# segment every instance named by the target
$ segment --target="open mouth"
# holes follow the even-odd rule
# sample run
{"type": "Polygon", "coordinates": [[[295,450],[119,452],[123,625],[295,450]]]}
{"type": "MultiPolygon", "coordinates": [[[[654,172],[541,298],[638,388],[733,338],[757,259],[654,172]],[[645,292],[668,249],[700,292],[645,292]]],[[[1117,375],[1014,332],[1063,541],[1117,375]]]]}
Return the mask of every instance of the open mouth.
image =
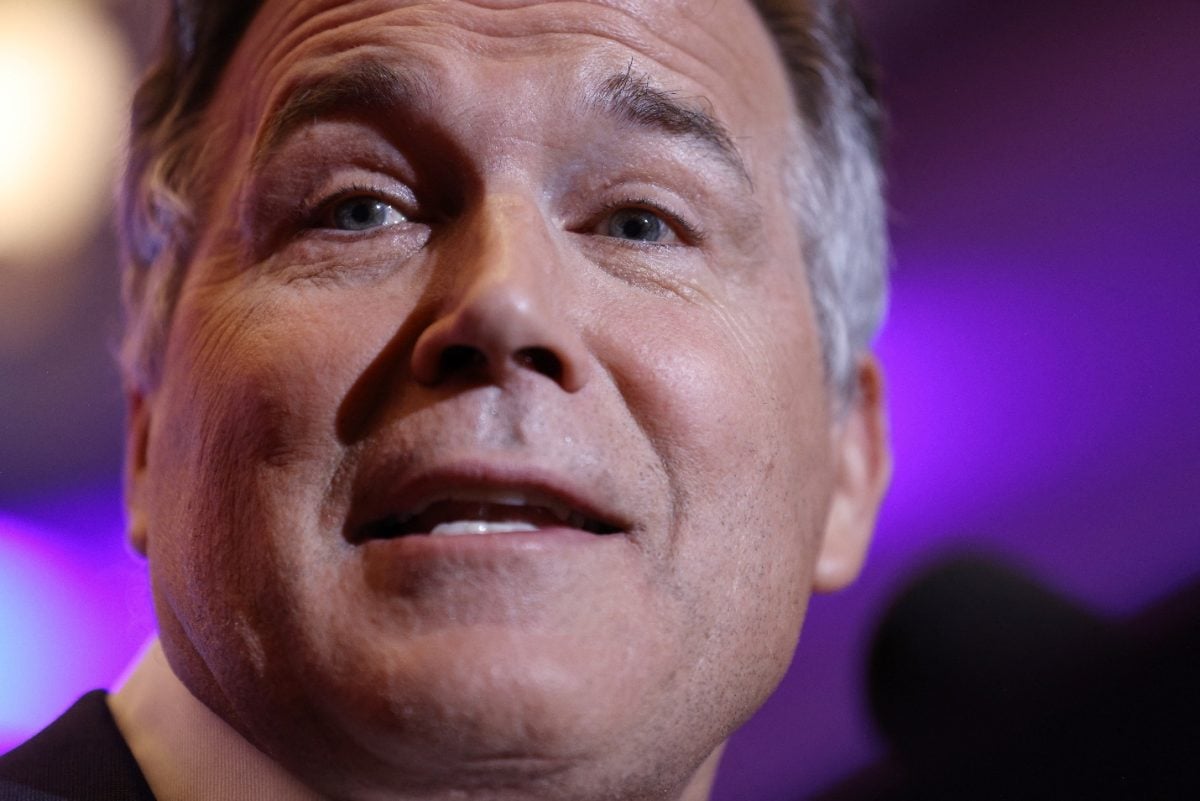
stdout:
{"type": "Polygon", "coordinates": [[[600,536],[618,533],[624,529],[615,523],[594,516],[565,502],[540,493],[480,490],[464,492],[452,492],[430,498],[405,511],[392,512],[356,527],[351,540],[357,543],[414,536],[498,535],[516,533],[527,533],[553,529],[572,529],[600,536]]]}

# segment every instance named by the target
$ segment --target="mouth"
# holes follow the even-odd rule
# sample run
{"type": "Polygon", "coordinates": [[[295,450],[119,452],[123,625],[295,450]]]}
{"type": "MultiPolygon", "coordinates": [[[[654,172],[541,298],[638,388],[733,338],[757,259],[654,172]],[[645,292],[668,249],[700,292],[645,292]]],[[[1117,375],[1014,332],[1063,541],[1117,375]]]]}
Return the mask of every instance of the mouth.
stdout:
{"type": "Polygon", "coordinates": [[[515,534],[568,529],[598,536],[617,534],[625,530],[624,526],[561,494],[543,489],[478,487],[474,488],[447,488],[435,491],[351,529],[351,542],[357,544],[375,540],[389,540],[407,537],[443,537],[515,534]]]}

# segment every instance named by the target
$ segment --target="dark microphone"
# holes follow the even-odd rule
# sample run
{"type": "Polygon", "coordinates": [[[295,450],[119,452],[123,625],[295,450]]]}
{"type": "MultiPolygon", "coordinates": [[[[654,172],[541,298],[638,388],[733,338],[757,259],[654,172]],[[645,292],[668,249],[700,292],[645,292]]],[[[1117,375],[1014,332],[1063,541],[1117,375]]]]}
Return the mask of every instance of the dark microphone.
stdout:
{"type": "Polygon", "coordinates": [[[976,747],[1016,733],[1053,693],[1071,691],[1070,684],[1089,680],[1098,662],[1113,651],[1117,639],[1114,626],[1080,605],[1045,587],[1017,568],[994,559],[964,555],[938,564],[915,578],[888,609],[875,634],[869,656],[868,693],[874,719],[895,749],[911,759],[976,747]]]}
{"type": "Polygon", "coordinates": [[[875,799],[1063,799],[1200,798],[1200,583],[1128,620],[1108,620],[1001,560],[961,555],[926,569],[899,594],[879,625],[869,653],[868,692],[871,711],[891,750],[891,776],[901,778],[888,792],[875,792],[875,799]]]}

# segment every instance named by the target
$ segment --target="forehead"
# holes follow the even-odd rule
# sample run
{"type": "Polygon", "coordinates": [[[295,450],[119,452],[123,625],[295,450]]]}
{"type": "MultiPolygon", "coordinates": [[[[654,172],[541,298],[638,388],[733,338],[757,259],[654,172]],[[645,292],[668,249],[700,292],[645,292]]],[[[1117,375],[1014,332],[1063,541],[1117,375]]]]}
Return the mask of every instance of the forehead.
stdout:
{"type": "Polygon", "coordinates": [[[786,128],[791,112],[791,96],[774,45],[759,16],[747,0],[599,0],[592,2],[516,2],[512,0],[415,2],[411,0],[266,0],[243,38],[223,79],[223,89],[214,108],[225,120],[240,119],[243,134],[260,133],[265,119],[301,86],[358,58],[392,65],[449,107],[466,102],[476,108],[493,103],[509,113],[551,105],[554,100],[582,96],[615,74],[628,72],[647,77],[659,89],[702,106],[740,141],[786,128]]]}

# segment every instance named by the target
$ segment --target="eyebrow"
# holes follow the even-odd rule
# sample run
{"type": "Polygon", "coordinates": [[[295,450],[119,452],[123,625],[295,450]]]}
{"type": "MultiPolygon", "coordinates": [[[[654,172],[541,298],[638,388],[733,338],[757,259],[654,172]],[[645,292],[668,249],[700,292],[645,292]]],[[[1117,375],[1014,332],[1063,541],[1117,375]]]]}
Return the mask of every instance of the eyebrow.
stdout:
{"type": "MultiPolygon", "coordinates": [[[[435,93],[425,84],[376,59],[358,59],[334,72],[312,76],[292,87],[278,109],[270,114],[255,148],[254,163],[258,166],[296,130],[315,120],[354,111],[389,113],[417,107],[430,107],[435,93]]],[[[631,67],[608,78],[588,98],[590,107],[615,116],[640,128],[694,141],[706,148],[735,173],[752,189],[753,185],[745,162],[725,126],[701,108],[684,102],[633,73],[631,67]]]]}
{"type": "Polygon", "coordinates": [[[615,115],[636,126],[694,140],[708,149],[752,187],[752,181],[744,160],[725,126],[704,110],[676,99],[673,94],[656,87],[645,78],[633,74],[632,66],[624,72],[614,75],[604,82],[592,99],[592,105],[615,115]]]}
{"type": "Polygon", "coordinates": [[[424,84],[374,59],[361,59],[335,72],[309,77],[291,88],[279,108],[270,115],[255,147],[254,164],[260,164],[296,130],[316,120],[352,111],[388,113],[427,104],[432,94],[424,84]]]}

